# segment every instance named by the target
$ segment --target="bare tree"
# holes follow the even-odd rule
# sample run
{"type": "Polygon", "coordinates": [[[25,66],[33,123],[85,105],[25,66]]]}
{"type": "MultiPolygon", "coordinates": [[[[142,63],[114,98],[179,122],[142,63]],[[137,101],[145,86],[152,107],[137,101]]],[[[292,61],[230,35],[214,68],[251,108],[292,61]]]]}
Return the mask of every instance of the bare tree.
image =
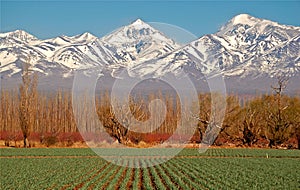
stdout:
{"type": "Polygon", "coordinates": [[[131,99],[129,104],[129,108],[124,105],[122,105],[116,106],[114,110],[113,110],[108,96],[107,96],[98,109],[98,113],[99,117],[102,122],[104,127],[112,137],[114,137],[119,143],[124,144],[128,144],[129,140],[129,133],[131,128],[138,127],[133,125],[133,119],[141,120],[145,117],[145,113],[142,108],[142,102],[136,103],[134,103],[131,99]],[[134,118],[131,117],[133,114],[134,118]]]}
{"type": "Polygon", "coordinates": [[[37,75],[31,76],[29,72],[29,69],[30,59],[28,59],[27,63],[23,64],[22,80],[22,84],[20,85],[19,92],[20,92],[19,97],[19,113],[20,125],[23,135],[24,147],[28,147],[29,145],[28,140],[34,121],[33,122],[34,116],[33,118],[34,112],[34,107],[35,103],[33,102],[37,100],[37,75]]]}
{"type": "Polygon", "coordinates": [[[198,120],[199,121],[197,125],[197,129],[199,133],[199,142],[201,142],[203,138],[205,131],[209,125],[210,121],[210,117],[211,107],[210,105],[211,101],[211,97],[207,95],[199,95],[199,97],[200,109],[199,116],[197,115],[193,115],[191,112],[192,117],[198,120]]]}
{"type": "Polygon", "coordinates": [[[271,103],[268,107],[267,114],[268,112],[267,121],[267,131],[266,136],[269,141],[269,147],[272,147],[281,144],[288,139],[288,130],[292,123],[289,120],[285,119],[283,112],[288,108],[287,104],[284,108],[282,105],[282,94],[284,89],[286,88],[289,78],[285,76],[281,75],[281,76],[277,77],[277,86],[271,86],[271,87],[275,93],[275,100],[276,104],[275,105],[271,103]]]}
{"type": "Polygon", "coordinates": [[[271,86],[271,87],[275,93],[277,100],[278,111],[277,112],[277,117],[280,121],[282,119],[281,114],[283,109],[287,109],[286,108],[282,108],[281,105],[282,94],[283,90],[287,87],[287,85],[289,78],[285,76],[281,75],[282,76],[277,77],[277,85],[279,86],[273,87],[275,86],[271,86]]]}
{"type": "Polygon", "coordinates": [[[226,104],[228,103],[229,99],[228,97],[227,101],[224,96],[220,94],[216,93],[215,94],[211,94],[210,96],[206,95],[202,96],[200,95],[199,99],[200,105],[200,114],[201,115],[197,116],[192,115],[192,117],[197,118],[199,122],[197,127],[199,132],[201,141],[204,143],[209,144],[213,144],[217,137],[219,133],[223,132],[226,133],[225,129],[226,129],[231,125],[222,125],[223,119],[224,116],[225,118],[225,113],[229,114],[233,113],[236,109],[236,107],[235,106],[226,108],[226,104]],[[214,96],[214,98],[211,98],[211,96],[214,96]]]}
{"type": "Polygon", "coordinates": [[[241,139],[244,145],[247,144],[245,145],[251,146],[258,141],[260,132],[261,132],[261,128],[258,125],[259,120],[257,117],[257,112],[254,110],[250,108],[248,108],[244,117],[241,130],[243,136],[242,139],[241,139]]]}

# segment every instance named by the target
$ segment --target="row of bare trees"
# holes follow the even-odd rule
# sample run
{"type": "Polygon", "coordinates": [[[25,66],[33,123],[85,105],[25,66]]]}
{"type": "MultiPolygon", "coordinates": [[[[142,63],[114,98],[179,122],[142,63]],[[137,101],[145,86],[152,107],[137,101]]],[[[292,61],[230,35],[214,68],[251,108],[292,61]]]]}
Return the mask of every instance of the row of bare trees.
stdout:
{"type": "MultiPolygon", "coordinates": [[[[225,118],[218,137],[215,144],[232,143],[250,146],[266,141],[269,147],[279,146],[286,143],[298,142],[298,149],[300,140],[300,97],[291,97],[283,95],[286,80],[283,78],[279,78],[277,87],[273,87],[274,95],[267,95],[256,97],[241,105],[241,98],[233,95],[226,98],[227,104],[225,118]]],[[[63,92],[59,91],[52,94],[44,94],[38,91],[37,86],[38,78],[29,72],[26,66],[22,76],[22,83],[18,91],[1,91],[0,124],[0,128],[1,140],[10,141],[16,141],[18,134],[22,134],[25,147],[29,146],[28,139],[32,140],[34,135],[39,135],[39,142],[43,142],[46,136],[55,137],[61,134],[72,133],[78,132],[73,112],[71,95],[70,92],[63,92]]],[[[141,141],[152,142],[159,142],[168,138],[176,129],[182,115],[188,118],[193,116],[180,109],[180,99],[176,96],[169,95],[164,95],[160,92],[151,94],[147,96],[133,96],[129,101],[129,109],[123,109],[122,105],[117,106],[117,109],[112,110],[110,93],[106,92],[96,97],[96,111],[99,121],[103,124],[104,132],[108,134],[122,144],[137,143],[141,141]],[[160,99],[166,104],[166,114],[162,123],[159,128],[151,130],[147,133],[139,133],[131,130],[140,126],[134,126],[133,118],[128,115],[133,115],[135,120],[142,121],[147,121],[151,116],[148,105],[148,102],[155,99],[160,99]],[[118,121],[116,114],[120,116],[118,121]]],[[[200,142],[205,132],[209,131],[212,108],[210,94],[199,94],[200,111],[197,117],[199,121],[192,141],[196,142],[200,142]]],[[[85,112],[76,117],[81,117],[86,132],[94,132],[90,126],[96,125],[91,117],[90,109],[83,109],[85,112]]],[[[76,102],[86,108],[90,106],[84,101],[76,102]]],[[[160,122],[158,118],[153,122],[156,124],[160,122]]]]}
{"type": "Polygon", "coordinates": [[[38,80],[37,75],[31,74],[28,67],[28,64],[24,64],[24,67],[22,75],[22,82],[19,88],[19,91],[14,90],[10,91],[1,91],[1,102],[0,123],[1,139],[6,141],[7,145],[9,145],[9,141],[15,141],[19,139],[20,131],[23,138],[24,148],[29,146],[28,138],[35,136],[38,136],[39,141],[43,142],[46,136],[56,136],[60,133],[72,132],[76,132],[77,128],[74,121],[72,110],[72,105],[70,93],[64,93],[60,91],[54,94],[40,94],[37,88],[38,80]]]}
{"type": "MultiPolygon", "coordinates": [[[[299,136],[300,126],[300,100],[298,96],[290,97],[282,94],[286,86],[289,78],[282,76],[278,78],[276,86],[272,86],[274,93],[273,95],[264,95],[247,102],[246,106],[240,107],[236,100],[228,103],[229,107],[226,114],[225,123],[222,129],[227,136],[231,138],[235,137],[241,141],[245,145],[251,146],[261,140],[266,140],[270,148],[279,146],[285,143],[289,140],[293,139],[298,142],[298,148],[300,148],[300,140],[299,136]]],[[[229,97],[228,101],[230,101],[229,97]]]]}

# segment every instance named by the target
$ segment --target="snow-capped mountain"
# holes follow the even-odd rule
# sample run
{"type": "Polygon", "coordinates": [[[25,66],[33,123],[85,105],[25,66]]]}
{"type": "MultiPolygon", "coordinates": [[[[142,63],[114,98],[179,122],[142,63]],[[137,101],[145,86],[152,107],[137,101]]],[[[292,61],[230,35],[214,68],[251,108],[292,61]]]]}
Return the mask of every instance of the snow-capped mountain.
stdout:
{"type": "Polygon", "coordinates": [[[118,59],[118,61],[125,63],[130,63],[138,61],[139,62],[152,59],[157,58],[167,53],[171,52],[180,47],[176,42],[170,39],[160,32],[138,18],[137,20],[127,26],[125,26],[108,35],[103,37],[101,40],[107,44],[111,45],[115,51],[115,55],[118,59]]]}
{"type": "Polygon", "coordinates": [[[192,42],[186,46],[167,55],[161,58],[136,65],[129,69],[131,75],[135,76],[151,74],[157,76],[176,71],[181,68],[186,67],[192,68],[200,71],[204,74],[210,74],[213,72],[223,72],[225,76],[256,77],[267,75],[273,77],[279,74],[294,75],[300,73],[300,27],[280,25],[271,21],[255,18],[247,14],[243,14],[235,17],[231,20],[218,32],[214,34],[204,36],[192,42]]]}
{"type": "Polygon", "coordinates": [[[226,76],[244,78],[274,77],[282,73],[293,76],[300,76],[300,27],[282,25],[272,21],[256,18],[246,14],[236,16],[229,21],[216,33],[203,36],[187,45],[182,47],[159,31],[148,24],[139,19],[126,26],[120,28],[102,38],[98,38],[89,33],[86,33],[72,37],[64,36],[44,40],[40,40],[22,30],[0,34],[0,47],[1,75],[8,77],[18,74],[22,68],[22,64],[30,59],[31,69],[50,76],[55,72],[64,77],[71,77],[74,69],[85,69],[97,66],[109,73],[114,77],[119,69],[124,68],[128,71],[129,76],[138,77],[149,75],[158,77],[170,72],[175,74],[183,68],[187,72],[195,76],[217,72],[221,72],[226,76]]]}
{"type": "MultiPolygon", "coordinates": [[[[291,74],[300,72],[299,64],[300,48],[300,27],[281,25],[275,22],[256,18],[246,14],[242,14],[235,17],[226,24],[215,36],[222,37],[221,44],[227,51],[231,53],[232,57],[236,57],[236,60],[232,60],[233,64],[228,64],[230,70],[239,67],[247,72],[258,73],[263,72],[272,76],[276,75],[276,72],[287,72],[291,74]]],[[[223,60],[228,55],[222,55],[223,60]]],[[[226,60],[222,62],[226,63],[226,60]]]]}
{"type": "Polygon", "coordinates": [[[172,51],[180,46],[171,39],[168,38],[160,32],[138,18],[137,20],[127,26],[122,27],[114,32],[102,38],[98,38],[89,33],[86,33],[72,37],[64,36],[60,36],[52,39],[40,40],[25,32],[20,30],[13,32],[0,34],[1,50],[0,56],[1,60],[1,72],[6,72],[10,76],[20,72],[22,63],[28,61],[27,58],[30,57],[30,62],[32,69],[44,74],[49,74],[48,67],[65,68],[65,72],[75,69],[84,69],[96,66],[104,66],[110,68],[115,68],[120,66],[124,67],[135,62],[140,62],[155,58],[172,51]]]}
{"type": "Polygon", "coordinates": [[[46,75],[51,74],[51,69],[56,68],[60,68],[64,67],[69,68],[65,63],[61,64],[56,59],[58,53],[64,49],[79,45],[85,44],[91,42],[97,38],[91,34],[86,33],[72,37],[65,36],[61,36],[51,39],[44,40],[40,40],[25,31],[17,30],[17,31],[5,33],[0,34],[0,45],[1,73],[5,73],[9,76],[19,73],[22,69],[22,64],[28,61],[31,65],[31,69],[38,72],[46,75]]]}
{"type": "Polygon", "coordinates": [[[16,31],[4,33],[0,33],[0,40],[1,38],[0,44],[0,48],[7,47],[20,44],[31,44],[38,41],[38,39],[32,35],[27,33],[27,32],[20,30],[16,30],[16,31]]]}

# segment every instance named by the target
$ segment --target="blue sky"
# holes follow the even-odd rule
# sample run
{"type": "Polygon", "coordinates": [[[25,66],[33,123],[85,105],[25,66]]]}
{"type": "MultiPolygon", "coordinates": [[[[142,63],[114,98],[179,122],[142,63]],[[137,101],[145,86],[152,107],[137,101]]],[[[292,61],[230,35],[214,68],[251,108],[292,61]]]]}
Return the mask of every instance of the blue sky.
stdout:
{"type": "Polygon", "coordinates": [[[85,32],[90,32],[99,37],[104,35],[121,26],[126,25],[139,18],[147,22],[163,22],[179,26],[189,31],[198,36],[215,32],[230,19],[237,14],[246,13],[256,17],[268,19],[284,24],[300,26],[300,1],[255,1],[251,0],[235,1],[166,1],[162,2],[158,1],[145,1],[141,2],[135,1],[73,1],[69,0],[61,1],[9,1],[1,0],[1,32],[12,31],[18,29],[24,30],[42,39],[54,37],[62,34],[71,36],[85,32]]]}

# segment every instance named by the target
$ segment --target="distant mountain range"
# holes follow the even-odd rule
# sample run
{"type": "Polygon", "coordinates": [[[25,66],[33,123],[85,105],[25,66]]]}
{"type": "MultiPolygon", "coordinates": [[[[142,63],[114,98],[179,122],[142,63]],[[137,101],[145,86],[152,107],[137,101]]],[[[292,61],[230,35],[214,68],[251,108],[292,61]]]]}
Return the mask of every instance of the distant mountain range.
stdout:
{"type": "Polygon", "coordinates": [[[217,71],[222,72],[228,82],[232,81],[231,86],[239,91],[247,91],[250,85],[244,86],[245,82],[256,81],[248,91],[258,89],[265,89],[268,82],[263,86],[260,81],[270,81],[280,75],[290,75],[293,90],[300,90],[300,85],[296,83],[300,80],[300,27],[283,25],[267,20],[256,18],[246,14],[242,14],[234,17],[228,22],[216,33],[203,36],[196,40],[184,46],[180,45],[155,28],[139,19],[127,26],[122,27],[110,34],[100,38],[88,33],[71,37],[63,36],[45,40],[40,40],[24,31],[19,30],[0,34],[0,55],[2,84],[7,83],[13,79],[20,78],[23,63],[30,59],[30,69],[39,73],[42,78],[46,78],[49,83],[52,76],[59,77],[66,79],[72,78],[75,70],[97,67],[101,68],[103,72],[113,78],[119,69],[126,69],[129,76],[134,77],[152,76],[159,77],[169,73],[176,74],[179,70],[183,69],[197,80],[202,80],[204,74],[212,74],[217,71]],[[241,85],[238,89],[236,84],[241,85]]]}

